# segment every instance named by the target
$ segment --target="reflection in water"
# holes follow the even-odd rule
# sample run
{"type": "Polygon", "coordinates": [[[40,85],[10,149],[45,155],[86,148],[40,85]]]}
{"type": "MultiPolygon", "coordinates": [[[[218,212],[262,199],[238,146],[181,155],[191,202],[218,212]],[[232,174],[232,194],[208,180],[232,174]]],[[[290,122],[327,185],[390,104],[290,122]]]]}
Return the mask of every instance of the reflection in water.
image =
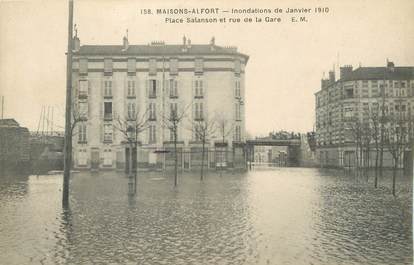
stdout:
{"type": "MultiPolygon", "coordinates": [[[[137,264],[412,264],[412,224],[401,214],[403,205],[412,206],[411,189],[406,189],[406,205],[393,198],[386,188],[372,189],[372,179],[368,182],[333,171],[319,171],[315,169],[282,168],[269,171],[253,171],[241,174],[208,175],[203,183],[197,175],[182,175],[178,188],[173,188],[173,179],[169,174],[139,173],[136,194],[129,194],[128,179],[124,174],[109,172],[95,174],[85,173],[75,174],[71,182],[71,209],[60,208],[62,176],[32,176],[21,179],[0,180],[0,250],[0,260],[8,264],[88,264],[92,263],[137,264]]],[[[399,179],[400,187],[412,187],[412,179],[399,179]]],[[[385,179],[380,182],[389,187],[389,180],[385,179]]]]}

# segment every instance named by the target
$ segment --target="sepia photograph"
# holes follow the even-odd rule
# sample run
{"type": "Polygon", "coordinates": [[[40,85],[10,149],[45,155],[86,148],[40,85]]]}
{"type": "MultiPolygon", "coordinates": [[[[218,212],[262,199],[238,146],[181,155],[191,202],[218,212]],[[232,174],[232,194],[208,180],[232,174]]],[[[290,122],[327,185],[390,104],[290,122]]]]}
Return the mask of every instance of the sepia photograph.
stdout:
{"type": "Polygon", "coordinates": [[[414,33],[414,2],[410,0],[261,0],[257,1],[179,0],[0,0],[0,264],[11,265],[38,264],[120,264],[317,265],[413,265],[414,33]]]}

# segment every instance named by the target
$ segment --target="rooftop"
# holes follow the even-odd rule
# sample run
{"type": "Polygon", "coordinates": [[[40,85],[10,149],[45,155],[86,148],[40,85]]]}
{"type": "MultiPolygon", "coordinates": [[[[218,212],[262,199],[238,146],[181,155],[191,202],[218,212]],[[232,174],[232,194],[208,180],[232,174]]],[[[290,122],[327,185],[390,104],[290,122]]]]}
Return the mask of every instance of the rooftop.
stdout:
{"type": "Polygon", "coordinates": [[[339,80],[339,81],[362,80],[381,80],[385,79],[390,80],[410,80],[414,79],[414,67],[395,67],[391,68],[383,67],[360,67],[350,72],[346,77],[339,80]]]}
{"type": "Polygon", "coordinates": [[[0,119],[0,127],[18,127],[20,126],[18,122],[14,119],[10,118],[11,119],[0,119]]]}
{"type": "Polygon", "coordinates": [[[180,45],[172,44],[172,45],[160,43],[144,45],[129,45],[125,50],[123,45],[81,45],[79,51],[74,52],[74,55],[103,56],[107,55],[114,56],[135,56],[144,55],[148,56],[155,55],[153,56],[166,55],[170,56],[179,55],[235,55],[240,56],[248,60],[249,56],[242,53],[239,53],[235,47],[225,47],[209,44],[202,44],[180,45]]]}

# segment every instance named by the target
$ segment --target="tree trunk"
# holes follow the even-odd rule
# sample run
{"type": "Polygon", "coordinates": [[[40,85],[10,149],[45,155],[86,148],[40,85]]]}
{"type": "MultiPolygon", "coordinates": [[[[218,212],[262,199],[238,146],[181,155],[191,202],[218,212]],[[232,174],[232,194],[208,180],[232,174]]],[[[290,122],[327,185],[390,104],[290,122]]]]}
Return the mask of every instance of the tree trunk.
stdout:
{"type": "Polygon", "coordinates": [[[396,185],[396,177],[398,165],[398,158],[395,158],[394,161],[393,173],[392,188],[392,193],[395,198],[396,195],[395,191],[396,185]]]}
{"type": "Polygon", "coordinates": [[[378,169],[379,157],[379,153],[377,148],[376,150],[375,165],[375,172],[374,187],[377,188],[378,186],[378,169]]]}
{"type": "Polygon", "coordinates": [[[204,160],[205,154],[204,156],[205,150],[205,140],[203,140],[202,147],[202,154],[201,169],[201,174],[200,179],[202,182],[204,177],[203,174],[204,164],[204,160]]]}
{"type": "Polygon", "coordinates": [[[177,184],[177,177],[178,165],[177,148],[177,133],[175,128],[174,133],[174,151],[175,157],[174,174],[174,185],[176,188],[177,184]]]}

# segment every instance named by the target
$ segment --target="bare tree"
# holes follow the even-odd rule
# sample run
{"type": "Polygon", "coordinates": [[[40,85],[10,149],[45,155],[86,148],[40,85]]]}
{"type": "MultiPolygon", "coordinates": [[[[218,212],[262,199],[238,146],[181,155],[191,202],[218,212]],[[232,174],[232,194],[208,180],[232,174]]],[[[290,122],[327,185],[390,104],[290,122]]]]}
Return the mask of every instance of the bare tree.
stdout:
{"type": "Polygon", "coordinates": [[[170,115],[168,116],[163,116],[162,123],[163,121],[163,126],[170,130],[170,134],[171,133],[174,146],[174,185],[176,188],[178,182],[177,178],[178,172],[178,154],[177,149],[178,135],[178,131],[180,127],[182,122],[186,116],[188,108],[193,104],[191,103],[187,105],[187,106],[180,110],[178,110],[178,105],[177,108],[171,108],[170,111],[170,115]]]}
{"type": "Polygon", "coordinates": [[[360,167],[361,163],[362,151],[362,141],[363,129],[363,125],[359,117],[358,116],[354,116],[349,119],[348,123],[348,128],[350,129],[353,140],[355,144],[355,159],[356,173],[359,174],[360,167]]]}
{"type": "MultiPolygon", "coordinates": [[[[234,128],[234,124],[235,123],[231,122],[231,119],[227,118],[227,116],[222,113],[218,114],[216,114],[216,119],[215,117],[218,134],[223,144],[226,142],[226,137],[227,137],[233,132],[234,128]]],[[[222,155],[226,155],[225,153],[222,155]]],[[[220,173],[221,175],[221,170],[220,173]]]]}
{"type": "Polygon", "coordinates": [[[378,186],[378,172],[379,166],[380,142],[380,129],[381,131],[380,122],[380,113],[379,106],[377,105],[370,109],[371,134],[371,136],[374,143],[375,157],[375,172],[374,187],[377,188],[378,186]]]}
{"type": "Polygon", "coordinates": [[[203,119],[199,119],[192,121],[192,131],[194,134],[196,140],[201,142],[202,144],[202,153],[201,166],[200,179],[202,182],[204,177],[203,175],[205,156],[205,151],[207,142],[213,139],[217,128],[215,120],[203,119]]]}
{"type": "Polygon", "coordinates": [[[366,114],[365,112],[366,118],[363,122],[362,126],[361,145],[362,155],[363,153],[362,161],[364,169],[364,173],[366,176],[368,181],[368,173],[370,166],[370,157],[372,138],[372,130],[373,130],[370,122],[369,121],[369,112],[367,112],[366,114]]]}
{"type": "Polygon", "coordinates": [[[390,115],[390,117],[386,132],[386,142],[388,146],[389,152],[391,153],[393,160],[393,169],[392,192],[393,196],[395,196],[396,178],[398,167],[402,157],[409,143],[408,130],[408,125],[405,113],[405,110],[403,110],[402,100],[399,100],[397,105],[395,105],[396,109],[393,115],[390,115]]]}
{"type": "Polygon", "coordinates": [[[219,133],[221,139],[223,144],[225,142],[225,138],[231,134],[233,130],[234,125],[226,116],[222,114],[218,114],[216,118],[216,123],[217,129],[219,133]]]}
{"type": "MultiPolygon", "coordinates": [[[[123,116],[116,114],[114,116],[114,125],[113,123],[114,128],[122,134],[126,142],[128,142],[129,148],[129,172],[131,175],[132,169],[132,163],[133,163],[132,159],[133,155],[132,154],[133,144],[138,142],[139,137],[140,133],[148,128],[148,114],[147,116],[148,108],[142,114],[139,109],[137,110],[133,109],[123,116]]],[[[134,151],[136,152],[135,157],[137,157],[137,149],[134,151]]]]}

